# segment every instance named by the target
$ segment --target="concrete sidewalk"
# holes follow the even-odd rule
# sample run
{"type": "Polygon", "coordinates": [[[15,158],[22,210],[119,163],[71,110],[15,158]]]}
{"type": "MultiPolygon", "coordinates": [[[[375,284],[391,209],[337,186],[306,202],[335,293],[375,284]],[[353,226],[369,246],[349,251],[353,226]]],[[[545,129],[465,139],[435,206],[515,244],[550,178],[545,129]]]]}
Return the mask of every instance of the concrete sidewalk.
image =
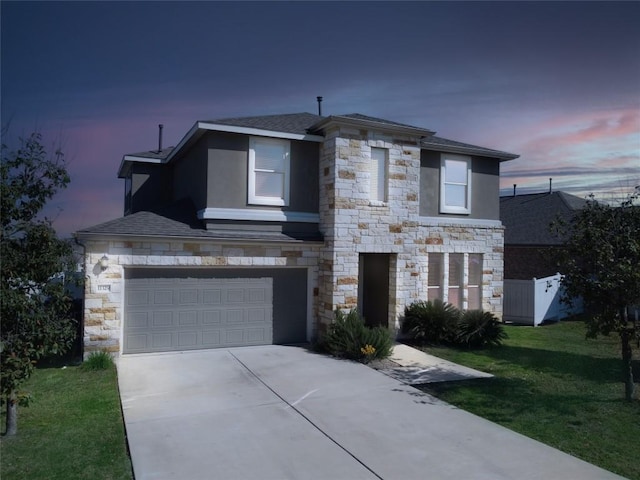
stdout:
{"type": "Polygon", "coordinates": [[[389,359],[396,363],[398,367],[380,369],[380,371],[408,385],[415,385],[447,381],[456,381],[481,378],[491,378],[493,375],[450,362],[404,344],[396,344],[389,359]]]}
{"type": "Polygon", "coordinates": [[[546,480],[551,479],[602,480],[620,477],[452,406],[359,363],[334,359],[297,347],[265,346],[165,354],[123,356],[119,362],[119,379],[125,423],[136,480],[201,479],[437,479],[546,480]]]}

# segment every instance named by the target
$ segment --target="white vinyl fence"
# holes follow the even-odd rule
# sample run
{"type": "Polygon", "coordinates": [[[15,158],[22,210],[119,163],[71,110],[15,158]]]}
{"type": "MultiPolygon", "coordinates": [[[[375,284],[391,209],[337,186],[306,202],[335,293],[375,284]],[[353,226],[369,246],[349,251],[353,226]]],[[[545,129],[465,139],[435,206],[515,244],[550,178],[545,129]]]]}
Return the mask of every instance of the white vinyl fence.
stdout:
{"type": "Polygon", "coordinates": [[[540,279],[522,280],[504,279],[503,320],[512,322],[536,326],[546,320],[559,320],[583,311],[582,303],[578,302],[572,307],[560,302],[562,291],[561,283],[562,275],[558,274],[540,279]]]}

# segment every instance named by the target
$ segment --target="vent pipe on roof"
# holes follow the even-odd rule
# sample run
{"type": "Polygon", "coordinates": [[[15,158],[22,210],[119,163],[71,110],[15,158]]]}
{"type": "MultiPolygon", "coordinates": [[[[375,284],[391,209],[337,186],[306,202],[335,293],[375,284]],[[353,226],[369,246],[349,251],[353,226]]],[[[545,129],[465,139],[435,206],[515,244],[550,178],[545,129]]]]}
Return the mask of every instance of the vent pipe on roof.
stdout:
{"type": "Polygon", "coordinates": [[[549,178],[549,193],[552,193],[552,178],[549,178]]]}
{"type": "Polygon", "coordinates": [[[318,115],[321,116],[322,116],[322,109],[321,104],[323,100],[323,97],[321,96],[317,96],[318,108],[318,115]]]}
{"type": "Polygon", "coordinates": [[[159,154],[162,150],[162,136],[163,124],[160,124],[158,125],[159,129],[158,148],[158,152],[159,154]]]}
{"type": "Polygon", "coordinates": [[[516,190],[517,184],[513,184],[513,195],[515,198],[516,194],[516,190]]]}

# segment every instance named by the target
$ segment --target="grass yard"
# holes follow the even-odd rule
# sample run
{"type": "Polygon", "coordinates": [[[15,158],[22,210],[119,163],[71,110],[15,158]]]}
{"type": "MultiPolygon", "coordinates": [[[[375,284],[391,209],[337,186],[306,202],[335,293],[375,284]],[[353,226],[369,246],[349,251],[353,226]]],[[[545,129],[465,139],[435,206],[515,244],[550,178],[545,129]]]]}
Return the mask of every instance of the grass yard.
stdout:
{"type": "MultiPolygon", "coordinates": [[[[86,371],[77,366],[39,368],[21,390],[31,393],[33,401],[28,408],[19,407],[18,420],[18,436],[1,438],[0,478],[9,480],[32,479],[64,480],[81,479],[103,480],[122,479],[132,479],[131,465],[127,452],[118,392],[115,367],[111,366],[108,370],[86,371]]],[[[4,432],[5,422],[4,411],[1,419],[4,432]]]]}
{"type": "MultiPolygon", "coordinates": [[[[468,351],[439,347],[424,348],[427,352],[454,362],[494,374],[496,378],[451,383],[424,385],[423,390],[459,407],[630,479],[640,480],[640,460],[638,443],[640,439],[640,400],[625,402],[618,337],[601,337],[596,340],[585,339],[585,328],[583,322],[561,322],[541,327],[507,326],[506,331],[509,337],[502,347],[468,351]]],[[[635,361],[636,379],[640,371],[640,362],[635,361]]]]}

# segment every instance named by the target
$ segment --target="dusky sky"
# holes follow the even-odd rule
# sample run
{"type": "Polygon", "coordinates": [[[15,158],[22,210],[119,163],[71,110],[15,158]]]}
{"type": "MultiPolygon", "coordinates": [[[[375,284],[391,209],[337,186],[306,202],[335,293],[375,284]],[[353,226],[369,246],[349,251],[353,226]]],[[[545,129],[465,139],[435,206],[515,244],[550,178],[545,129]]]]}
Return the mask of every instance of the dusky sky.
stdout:
{"type": "Polygon", "coordinates": [[[546,191],[551,176],[554,189],[578,195],[621,196],[640,182],[640,2],[48,2],[0,2],[1,27],[1,111],[3,127],[9,126],[2,142],[15,149],[18,139],[36,130],[43,134],[46,147],[61,144],[67,160],[72,184],[52,201],[47,212],[61,236],[122,215],[124,182],[115,176],[123,154],[157,149],[158,124],[164,124],[164,146],[176,145],[197,120],[282,113],[317,112],[316,95],[324,96],[323,114],[360,113],[436,130],[439,136],[519,154],[520,158],[502,165],[501,193],[510,194],[515,182],[519,194],[546,191]]]}

